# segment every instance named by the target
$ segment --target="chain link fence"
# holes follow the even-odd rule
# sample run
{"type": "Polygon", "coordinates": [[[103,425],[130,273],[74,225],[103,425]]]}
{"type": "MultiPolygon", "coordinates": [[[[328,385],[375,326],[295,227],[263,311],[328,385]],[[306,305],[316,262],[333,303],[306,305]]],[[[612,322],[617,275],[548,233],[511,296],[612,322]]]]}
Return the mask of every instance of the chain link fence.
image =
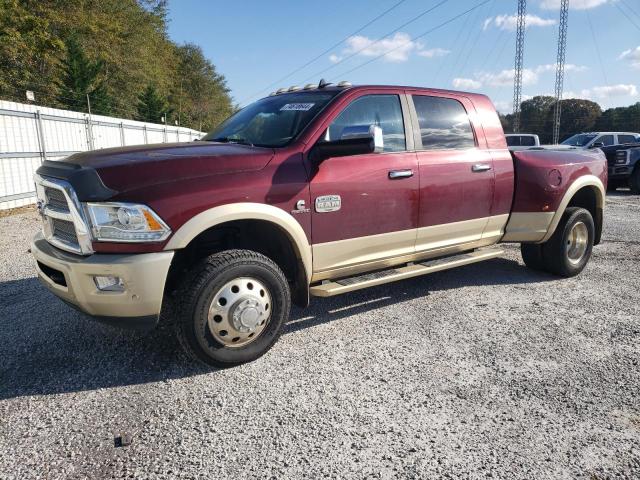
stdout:
{"type": "Polygon", "coordinates": [[[145,144],[190,141],[201,137],[204,133],[187,128],[148,123],[70,111],[0,100],[0,210],[18,207],[31,204],[36,201],[33,180],[33,174],[44,160],[60,160],[74,153],[103,148],[145,144]]]}

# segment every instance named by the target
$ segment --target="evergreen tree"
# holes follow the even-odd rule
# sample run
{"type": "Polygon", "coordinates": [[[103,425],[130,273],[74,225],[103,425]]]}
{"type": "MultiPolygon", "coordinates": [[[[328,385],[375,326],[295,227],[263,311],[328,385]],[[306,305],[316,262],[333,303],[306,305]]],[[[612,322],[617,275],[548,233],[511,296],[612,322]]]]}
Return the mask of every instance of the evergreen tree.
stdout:
{"type": "Polygon", "coordinates": [[[149,84],[140,96],[137,108],[137,119],[143,121],[155,123],[161,123],[162,116],[169,113],[168,105],[166,101],[157,91],[155,85],[149,84]]]}
{"type": "Polygon", "coordinates": [[[105,66],[104,61],[100,60],[92,61],[88,59],[76,36],[72,35],[65,42],[67,51],[62,63],[63,74],[61,79],[59,101],[66,107],[71,110],[88,112],[87,94],[90,100],[92,113],[107,115],[111,114],[112,108],[112,102],[102,78],[105,66]]]}

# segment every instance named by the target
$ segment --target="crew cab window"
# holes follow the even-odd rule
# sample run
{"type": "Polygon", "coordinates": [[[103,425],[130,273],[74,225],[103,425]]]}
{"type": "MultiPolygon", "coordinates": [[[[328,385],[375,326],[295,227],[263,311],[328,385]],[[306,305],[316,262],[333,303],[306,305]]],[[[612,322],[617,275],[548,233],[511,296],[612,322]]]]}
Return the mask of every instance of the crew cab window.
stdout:
{"type": "Polygon", "coordinates": [[[358,98],[348,105],[334,120],[329,127],[325,139],[328,141],[339,140],[347,127],[366,127],[372,125],[378,126],[382,129],[384,148],[384,152],[394,152],[406,150],[406,139],[402,111],[399,97],[395,95],[367,95],[358,98]]]}
{"type": "Polygon", "coordinates": [[[413,99],[418,119],[422,144],[422,149],[465,149],[475,147],[475,140],[472,128],[466,110],[460,102],[453,99],[418,95],[414,95],[413,99]]]}
{"type": "Polygon", "coordinates": [[[634,143],[638,141],[634,135],[618,135],[618,143],[621,144],[630,143],[634,143]]]}
{"type": "Polygon", "coordinates": [[[607,146],[614,145],[614,139],[613,135],[602,135],[596,139],[594,143],[599,143],[599,142],[603,143],[604,146],[607,146]]]}
{"type": "Polygon", "coordinates": [[[518,136],[506,136],[506,140],[507,146],[520,146],[520,137],[518,136]]]}

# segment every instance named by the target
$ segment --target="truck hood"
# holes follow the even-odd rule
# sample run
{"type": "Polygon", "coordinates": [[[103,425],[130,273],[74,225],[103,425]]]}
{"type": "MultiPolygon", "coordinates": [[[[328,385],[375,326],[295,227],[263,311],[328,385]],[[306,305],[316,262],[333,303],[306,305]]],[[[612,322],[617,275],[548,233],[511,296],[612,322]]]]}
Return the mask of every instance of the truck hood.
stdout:
{"type": "Polygon", "coordinates": [[[121,192],[180,180],[224,174],[259,170],[265,167],[274,156],[274,149],[235,144],[197,141],[199,142],[157,144],[105,149],[74,154],[63,161],[67,163],[92,168],[96,170],[105,186],[116,191],[121,192]]]}

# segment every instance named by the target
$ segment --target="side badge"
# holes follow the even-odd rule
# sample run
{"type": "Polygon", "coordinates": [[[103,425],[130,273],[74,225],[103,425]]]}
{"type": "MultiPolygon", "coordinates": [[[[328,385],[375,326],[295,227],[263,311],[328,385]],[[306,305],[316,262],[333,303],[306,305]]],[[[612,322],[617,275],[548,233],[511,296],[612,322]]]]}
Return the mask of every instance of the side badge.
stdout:
{"type": "Polygon", "coordinates": [[[338,195],[323,195],[325,196],[320,196],[315,199],[315,210],[319,213],[323,213],[337,211],[341,209],[341,197],[338,195]]]}

